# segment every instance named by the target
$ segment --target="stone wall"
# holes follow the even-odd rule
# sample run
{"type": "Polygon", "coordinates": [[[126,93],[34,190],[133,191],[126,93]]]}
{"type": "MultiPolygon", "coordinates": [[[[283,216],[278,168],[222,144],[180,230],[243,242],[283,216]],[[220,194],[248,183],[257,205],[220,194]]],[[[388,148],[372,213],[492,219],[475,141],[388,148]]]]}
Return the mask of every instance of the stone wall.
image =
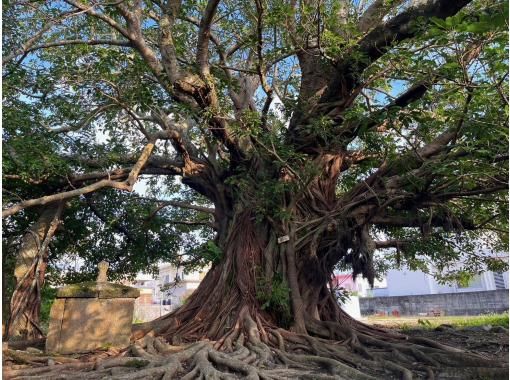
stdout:
{"type": "Polygon", "coordinates": [[[509,293],[508,289],[487,291],[437,294],[429,295],[395,296],[387,297],[359,298],[361,313],[364,316],[377,314],[384,315],[429,315],[434,312],[443,315],[475,315],[508,311],[509,307],[509,293]]]}

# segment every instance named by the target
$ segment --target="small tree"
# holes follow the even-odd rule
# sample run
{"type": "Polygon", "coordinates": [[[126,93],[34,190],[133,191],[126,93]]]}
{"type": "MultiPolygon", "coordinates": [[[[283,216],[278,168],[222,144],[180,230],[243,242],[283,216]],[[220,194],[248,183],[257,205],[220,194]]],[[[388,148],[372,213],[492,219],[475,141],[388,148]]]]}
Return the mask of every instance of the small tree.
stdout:
{"type": "MultiPolygon", "coordinates": [[[[201,224],[208,224],[208,213],[200,216],[198,211],[184,213],[173,209],[161,210],[157,213],[153,201],[133,195],[111,191],[90,195],[83,199],[74,199],[61,206],[57,202],[38,208],[31,209],[31,212],[4,219],[3,229],[4,319],[7,323],[6,334],[10,340],[35,339],[43,336],[39,323],[39,312],[41,304],[41,292],[45,286],[56,286],[68,283],[94,280],[97,275],[97,263],[102,260],[111,261],[110,280],[135,277],[136,272],[157,273],[157,263],[163,261],[178,263],[181,259],[177,253],[180,247],[197,246],[198,242],[210,238],[211,232],[208,228],[197,232],[201,224]],[[196,217],[196,225],[170,224],[175,217],[196,217]]],[[[156,207],[170,206],[165,201],[156,207]]]]}
{"type": "MultiPolygon", "coordinates": [[[[419,254],[446,265],[468,250],[475,266],[500,264],[482,260],[470,242],[477,236],[490,236],[494,248],[506,240],[508,144],[506,122],[508,115],[506,51],[506,4],[501,1],[468,0],[402,1],[269,1],[239,2],[212,0],[207,2],[155,1],[85,2],[70,0],[40,4],[10,3],[6,5],[4,69],[7,89],[5,118],[12,123],[4,131],[4,183],[9,191],[4,198],[4,217],[10,217],[30,207],[100,192],[107,188],[130,192],[141,175],[163,176],[164,180],[152,184],[153,191],[175,190],[182,182],[188,202],[179,206],[213,212],[216,254],[211,270],[183,307],[135,331],[135,338],[152,331],[168,339],[192,341],[207,337],[228,352],[244,342],[263,364],[272,358],[294,368],[327,366],[334,376],[368,378],[363,372],[381,375],[382,367],[405,378],[437,371],[438,366],[492,366],[497,374],[497,365],[426,340],[408,339],[353,321],[341,310],[328,286],[334,266],[341,262],[372,282],[374,277],[374,249],[394,247],[393,260],[414,262],[419,254]],[[51,146],[36,163],[31,148],[44,143],[51,146]],[[209,205],[193,201],[206,199],[209,205]]],[[[214,376],[210,367],[199,362],[190,375],[214,376]]],[[[256,370],[237,363],[229,368],[243,372],[256,370]]]]}

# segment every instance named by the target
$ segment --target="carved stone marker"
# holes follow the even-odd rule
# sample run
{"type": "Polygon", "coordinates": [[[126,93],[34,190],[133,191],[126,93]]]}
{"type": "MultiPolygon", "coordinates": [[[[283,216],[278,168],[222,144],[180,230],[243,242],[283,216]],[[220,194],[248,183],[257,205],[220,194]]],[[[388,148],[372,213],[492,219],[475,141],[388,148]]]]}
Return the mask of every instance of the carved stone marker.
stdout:
{"type": "Polygon", "coordinates": [[[109,263],[105,261],[102,261],[98,263],[99,272],[96,281],[99,283],[107,282],[107,271],[109,267],[109,263]]]}
{"type": "Polygon", "coordinates": [[[107,275],[108,263],[104,261],[98,264],[99,274],[96,282],[87,282],[70,285],[59,289],[57,293],[57,297],[52,306],[50,313],[50,324],[46,342],[46,351],[64,354],[92,351],[99,348],[116,347],[122,348],[128,346],[131,332],[134,304],[135,299],[140,295],[140,290],[126,286],[107,282],[107,275]]]}

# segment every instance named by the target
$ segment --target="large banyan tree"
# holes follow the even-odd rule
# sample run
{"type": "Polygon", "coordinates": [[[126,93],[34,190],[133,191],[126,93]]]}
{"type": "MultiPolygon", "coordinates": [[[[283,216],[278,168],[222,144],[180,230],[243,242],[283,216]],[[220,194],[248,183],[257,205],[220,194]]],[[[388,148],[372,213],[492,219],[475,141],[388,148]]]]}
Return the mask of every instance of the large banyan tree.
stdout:
{"type": "MultiPolygon", "coordinates": [[[[239,374],[251,378],[363,379],[382,378],[506,376],[506,365],[425,339],[410,338],[358,323],[341,310],[331,280],[335,267],[352,268],[353,274],[373,282],[378,261],[373,252],[382,248],[385,260],[417,266],[429,260],[442,270],[461,259],[470,271],[505,267],[494,257],[477,254],[478,242],[496,249],[506,244],[508,174],[507,9],[506,2],[490,0],[415,0],[411,1],[283,0],[120,0],[4,1],[4,220],[15,218],[39,206],[50,222],[69,201],[117,191],[130,193],[139,178],[150,178],[151,194],[166,194],[166,202],[154,204],[153,215],[168,205],[194,211],[201,221],[184,220],[176,223],[207,225],[216,235],[200,250],[212,266],[200,286],[179,310],[134,329],[132,354],[154,364],[124,376],[128,378],[230,378],[239,374]],[[198,342],[173,356],[171,344],[198,342]],[[178,191],[180,199],[167,195],[178,191]]],[[[122,357],[81,377],[111,376],[111,367],[127,364],[122,357]]],[[[64,374],[69,378],[75,375],[58,368],[46,373],[48,377],[64,374]]],[[[49,223],[40,240],[52,232],[49,223]]]]}

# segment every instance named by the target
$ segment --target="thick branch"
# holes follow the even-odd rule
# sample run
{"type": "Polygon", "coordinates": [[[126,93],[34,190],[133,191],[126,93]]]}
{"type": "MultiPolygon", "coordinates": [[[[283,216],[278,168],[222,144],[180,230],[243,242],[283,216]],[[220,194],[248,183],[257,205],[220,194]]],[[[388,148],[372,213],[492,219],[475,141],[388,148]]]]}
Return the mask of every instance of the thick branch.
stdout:
{"type": "MultiPolygon", "coordinates": [[[[111,180],[119,180],[126,179],[133,167],[128,167],[126,168],[122,168],[116,169],[109,171],[99,171],[82,174],[73,175],[69,177],[69,181],[74,185],[83,184],[81,183],[93,180],[98,180],[107,178],[111,180]]],[[[151,175],[182,175],[183,173],[182,168],[177,166],[167,167],[163,168],[157,167],[153,167],[149,162],[148,167],[143,168],[140,174],[151,175]]]]}
{"type": "Polygon", "coordinates": [[[358,52],[363,54],[368,58],[367,62],[361,64],[363,69],[370,63],[382,56],[389,48],[406,39],[413,37],[420,31],[416,26],[416,22],[418,18],[429,19],[433,17],[444,19],[455,14],[472,1],[470,0],[432,0],[430,1],[420,1],[417,6],[412,6],[390,20],[386,23],[380,25],[367,34],[359,43],[357,48],[358,52]]]}
{"type": "Polygon", "coordinates": [[[376,249],[396,248],[400,248],[401,247],[412,243],[411,241],[405,240],[389,239],[391,240],[379,241],[374,241],[376,249]]]}
{"type": "Polygon", "coordinates": [[[135,183],[141,170],[146,163],[154,147],[154,142],[149,142],[142,152],[138,160],[131,170],[126,181],[120,182],[109,180],[103,180],[81,188],[46,196],[39,198],[24,201],[7,208],[2,211],[2,218],[12,215],[26,208],[50,203],[50,202],[66,200],[74,197],[91,193],[105,187],[109,187],[127,191],[132,191],[135,183]]]}
{"type": "Polygon", "coordinates": [[[209,73],[208,56],[208,51],[211,29],[211,25],[220,1],[221,0],[209,0],[204,14],[200,23],[199,33],[197,45],[197,54],[196,58],[202,75],[206,77],[209,73]]]}
{"type": "MultiPolygon", "coordinates": [[[[421,227],[427,224],[431,226],[438,227],[444,226],[446,219],[439,215],[417,215],[387,215],[375,215],[370,219],[370,223],[378,226],[395,227],[421,227]]],[[[473,230],[476,228],[474,221],[463,216],[459,216],[458,221],[462,224],[462,228],[466,230],[473,230]]]]}
{"type": "Polygon", "coordinates": [[[173,40],[172,29],[179,12],[181,4],[180,0],[174,1],[168,0],[163,7],[164,13],[159,23],[160,28],[159,45],[162,57],[163,66],[171,82],[175,82],[179,76],[179,68],[178,68],[176,52],[173,40]]]}
{"type": "MultiPolygon", "coordinates": [[[[446,147],[457,135],[457,129],[453,128],[443,133],[437,137],[430,143],[419,149],[409,152],[393,162],[384,161],[376,172],[370,175],[368,178],[351,189],[346,199],[353,199],[368,191],[366,186],[370,186],[378,180],[384,177],[388,178],[395,175],[404,174],[412,170],[420,167],[424,161],[442,152],[446,147]],[[402,167],[407,169],[405,173],[401,173],[402,167]]],[[[400,177],[391,179],[392,183],[387,184],[389,188],[395,187],[400,177]]],[[[386,187],[383,191],[387,191],[386,187]]]]}
{"type": "Polygon", "coordinates": [[[386,0],[375,0],[366,10],[360,18],[358,22],[358,27],[361,32],[368,32],[372,28],[382,23],[383,18],[391,9],[396,7],[400,5],[404,0],[399,0],[390,2],[386,0]]]}
{"type": "Polygon", "coordinates": [[[262,111],[261,122],[262,128],[266,129],[267,117],[268,112],[273,99],[273,90],[267,82],[266,74],[264,69],[263,48],[263,26],[264,8],[263,4],[261,0],[256,0],[257,16],[257,58],[258,56],[257,65],[257,70],[260,81],[262,88],[266,94],[266,99],[262,111]]]}
{"type": "Polygon", "coordinates": [[[119,46],[130,47],[131,45],[130,41],[124,40],[110,40],[106,39],[88,40],[72,39],[74,40],[63,40],[45,43],[32,47],[24,51],[27,53],[37,50],[49,48],[54,47],[58,47],[72,45],[92,45],[90,46],[99,45],[104,45],[119,46]]]}
{"type": "MultiPolygon", "coordinates": [[[[376,27],[363,38],[359,42],[350,52],[344,52],[343,56],[348,58],[340,59],[336,64],[336,69],[332,79],[328,80],[327,87],[317,104],[315,108],[310,109],[309,115],[304,115],[306,120],[315,114],[328,115],[336,122],[341,122],[341,113],[351,105],[356,95],[353,91],[360,86],[361,75],[369,65],[386,53],[389,49],[404,40],[412,37],[420,31],[416,26],[416,20],[421,17],[427,20],[433,17],[444,18],[455,14],[471,1],[469,0],[431,0],[433,1],[422,2],[418,5],[409,8],[387,22],[376,27]],[[360,55],[364,59],[359,59],[360,55]]],[[[304,122],[296,116],[291,123],[291,129],[304,122]]],[[[307,100],[300,93],[300,98],[303,102],[307,100]]]]}

